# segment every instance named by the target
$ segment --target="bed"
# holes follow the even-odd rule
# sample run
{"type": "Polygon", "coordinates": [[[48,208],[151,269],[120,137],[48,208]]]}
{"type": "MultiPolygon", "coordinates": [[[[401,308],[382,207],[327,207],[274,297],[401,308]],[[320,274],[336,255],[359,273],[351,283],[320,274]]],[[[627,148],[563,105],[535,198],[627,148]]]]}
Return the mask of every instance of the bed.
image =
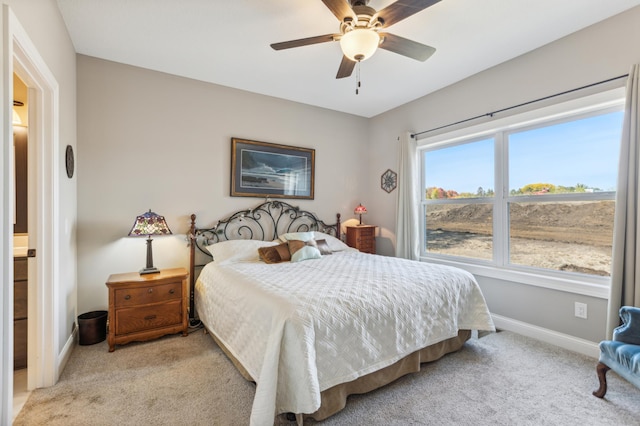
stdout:
{"type": "Polygon", "coordinates": [[[369,392],[411,372],[419,371],[421,363],[435,360],[461,348],[474,330],[495,330],[483,296],[473,276],[465,271],[451,267],[363,253],[348,247],[340,239],[340,215],[334,224],[328,225],[313,214],[281,201],[268,201],[252,209],[237,212],[210,228],[197,228],[193,214],[190,233],[191,245],[191,315],[195,314],[245,378],[257,384],[251,415],[251,425],[272,425],[279,414],[293,413],[300,424],[307,417],[322,420],[344,408],[348,394],[369,392]],[[212,256],[195,279],[198,254],[212,256]]]}

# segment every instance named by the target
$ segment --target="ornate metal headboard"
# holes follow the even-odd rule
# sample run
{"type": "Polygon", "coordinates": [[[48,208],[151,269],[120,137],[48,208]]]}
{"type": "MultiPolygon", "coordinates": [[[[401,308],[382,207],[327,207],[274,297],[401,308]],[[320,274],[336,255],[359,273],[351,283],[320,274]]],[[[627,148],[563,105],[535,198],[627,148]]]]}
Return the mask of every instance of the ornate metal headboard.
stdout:
{"type": "Polygon", "coordinates": [[[286,233],[293,232],[319,231],[340,238],[340,214],[336,214],[336,223],[329,225],[317,218],[314,214],[282,201],[267,201],[251,209],[238,211],[226,218],[218,221],[212,228],[196,228],[196,215],[192,213],[190,230],[188,235],[190,247],[190,318],[193,318],[194,310],[195,262],[196,250],[210,257],[209,252],[205,250],[205,246],[228,240],[246,239],[271,241],[286,233]]]}

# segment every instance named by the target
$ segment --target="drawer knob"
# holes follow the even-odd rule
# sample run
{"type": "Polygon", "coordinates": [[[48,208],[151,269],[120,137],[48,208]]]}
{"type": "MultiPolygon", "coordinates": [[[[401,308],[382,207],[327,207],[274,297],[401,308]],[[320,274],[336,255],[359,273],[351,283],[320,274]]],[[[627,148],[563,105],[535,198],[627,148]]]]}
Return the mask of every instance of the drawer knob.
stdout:
{"type": "Polygon", "coordinates": [[[129,295],[125,295],[124,299],[126,300],[130,300],[131,298],[131,296],[129,295]]]}
{"type": "Polygon", "coordinates": [[[149,288],[148,291],[148,293],[152,293],[153,292],[153,288],[149,288]]]}
{"type": "Polygon", "coordinates": [[[170,289],[169,293],[172,294],[176,293],[175,292],[175,289],[170,289]]]}
{"type": "Polygon", "coordinates": [[[152,320],[156,318],[156,315],[147,315],[149,316],[145,316],[144,319],[147,320],[152,320]]]}

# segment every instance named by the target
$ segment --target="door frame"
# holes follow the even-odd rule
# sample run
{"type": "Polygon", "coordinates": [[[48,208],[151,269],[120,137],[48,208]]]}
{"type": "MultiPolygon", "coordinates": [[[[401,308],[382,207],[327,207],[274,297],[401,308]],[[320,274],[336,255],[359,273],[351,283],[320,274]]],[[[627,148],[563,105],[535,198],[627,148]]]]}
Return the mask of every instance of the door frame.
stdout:
{"type": "MultiPolygon", "coordinates": [[[[0,179],[3,192],[0,216],[2,223],[0,251],[3,283],[13,282],[13,235],[14,185],[12,141],[12,112],[13,76],[14,70],[29,88],[29,127],[28,132],[29,158],[29,248],[36,248],[37,260],[29,258],[28,333],[28,389],[55,385],[60,373],[58,364],[60,319],[58,304],[60,282],[59,261],[56,249],[59,245],[59,183],[59,116],[59,86],[55,78],[10,7],[5,4],[2,8],[1,34],[2,40],[2,106],[2,144],[0,156],[4,171],[0,179]]],[[[13,406],[13,286],[3,286],[0,302],[1,307],[0,330],[2,337],[0,389],[0,424],[12,424],[13,406]]]]}

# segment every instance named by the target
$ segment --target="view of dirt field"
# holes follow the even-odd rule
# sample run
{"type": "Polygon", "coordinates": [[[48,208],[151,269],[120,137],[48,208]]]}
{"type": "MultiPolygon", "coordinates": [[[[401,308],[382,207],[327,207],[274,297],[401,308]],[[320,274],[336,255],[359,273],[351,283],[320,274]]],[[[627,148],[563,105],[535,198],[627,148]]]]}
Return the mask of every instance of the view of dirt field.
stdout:
{"type": "MultiPolygon", "coordinates": [[[[595,201],[591,202],[545,203],[523,203],[511,205],[510,220],[510,263],[583,273],[608,276],[610,272],[614,211],[614,201],[595,201]]],[[[490,204],[441,204],[428,206],[427,215],[427,248],[430,253],[438,253],[485,259],[492,259],[492,209],[490,204]]]]}

